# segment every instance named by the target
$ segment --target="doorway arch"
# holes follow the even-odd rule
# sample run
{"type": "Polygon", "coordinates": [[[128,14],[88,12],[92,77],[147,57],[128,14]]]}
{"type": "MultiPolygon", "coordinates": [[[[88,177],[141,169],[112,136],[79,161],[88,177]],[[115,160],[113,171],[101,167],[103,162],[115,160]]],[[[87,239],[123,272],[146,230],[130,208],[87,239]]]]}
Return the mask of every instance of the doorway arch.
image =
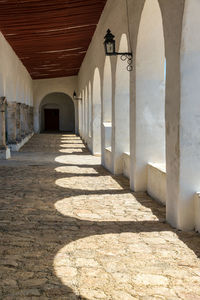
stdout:
{"type": "Polygon", "coordinates": [[[75,111],[74,104],[71,98],[71,97],[64,93],[59,92],[55,92],[49,94],[44,97],[40,104],[40,132],[51,131],[56,132],[57,131],[69,132],[74,133],[75,129],[75,111]]]}

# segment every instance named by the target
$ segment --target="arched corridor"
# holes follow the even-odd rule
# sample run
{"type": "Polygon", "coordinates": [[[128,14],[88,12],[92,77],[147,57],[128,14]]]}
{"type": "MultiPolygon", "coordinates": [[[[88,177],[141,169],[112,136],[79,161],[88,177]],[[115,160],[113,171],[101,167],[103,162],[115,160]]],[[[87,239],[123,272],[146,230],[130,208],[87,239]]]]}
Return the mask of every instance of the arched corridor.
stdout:
{"type": "Polygon", "coordinates": [[[200,292],[198,272],[200,265],[198,259],[200,252],[199,235],[177,231],[165,223],[165,208],[154,201],[144,193],[134,193],[130,191],[128,179],[122,176],[113,176],[100,165],[100,158],[92,156],[85,147],[78,136],[62,134],[43,134],[34,136],[23,148],[20,152],[15,154],[10,161],[0,161],[0,174],[1,222],[1,271],[1,298],[6,299],[14,295],[20,298],[38,297],[42,299],[84,299],[91,300],[100,298],[105,299],[137,299],[138,295],[142,298],[158,296],[168,299],[179,299],[196,297],[200,292]],[[190,263],[190,269],[186,268],[185,263],[190,263]],[[24,183],[28,188],[24,190],[24,183]],[[187,287],[186,282],[191,282],[187,287]],[[12,181],[12,189],[9,188],[12,181]],[[3,198],[5,191],[7,196],[3,198]]]}

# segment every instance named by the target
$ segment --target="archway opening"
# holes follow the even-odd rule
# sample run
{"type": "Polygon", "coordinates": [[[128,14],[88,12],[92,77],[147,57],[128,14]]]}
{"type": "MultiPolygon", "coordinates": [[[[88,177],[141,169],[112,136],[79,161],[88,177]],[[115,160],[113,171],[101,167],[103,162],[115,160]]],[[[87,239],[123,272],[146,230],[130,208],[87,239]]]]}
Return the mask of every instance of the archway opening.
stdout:
{"type": "MultiPolygon", "coordinates": [[[[113,168],[114,174],[119,174],[123,173],[123,153],[130,153],[130,116],[129,118],[130,110],[130,74],[126,68],[126,62],[122,61],[119,55],[117,59],[116,78],[115,100],[114,115],[114,144],[113,142],[114,150],[114,154],[113,159],[114,157],[113,168]]],[[[119,47],[119,52],[127,52],[129,51],[128,47],[128,43],[126,34],[122,34],[119,47]]]]}
{"type": "Polygon", "coordinates": [[[84,141],[85,139],[85,94],[83,89],[81,94],[82,102],[82,137],[84,141]]]}
{"type": "MultiPolygon", "coordinates": [[[[135,173],[134,184],[134,189],[137,191],[147,191],[155,198],[160,198],[159,194],[165,193],[164,189],[165,181],[163,184],[163,192],[160,191],[161,184],[159,175],[164,171],[165,173],[165,163],[166,159],[165,148],[165,82],[166,72],[165,49],[162,18],[160,7],[157,0],[146,0],[141,17],[140,25],[138,34],[136,54],[136,90],[135,133],[135,143],[134,152],[135,158],[134,169],[135,173]],[[150,165],[153,165],[154,169],[160,171],[157,179],[153,178],[153,170],[151,173],[150,165]],[[155,195],[156,189],[161,192],[155,195]]],[[[164,203],[165,199],[158,199],[164,203]]]]}
{"type": "Polygon", "coordinates": [[[91,83],[89,80],[88,89],[88,125],[89,129],[88,127],[89,138],[91,138],[92,126],[91,121],[92,123],[92,101],[91,97],[92,99],[91,92],[91,83]]]}
{"type": "Polygon", "coordinates": [[[66,94],[57,92],[46,95],[45,97],[44,97],[40,105],[40,132],[65,132],[74,133],[75,129],[75,113],[74,104],[71,98],[71,97],[66,94]]]}
{"type": "Polygon", "coordinates": [[[93,106],[92,115],[93,118],[92,122],[93,146],[93,154],[101,154],[101,94],[100,77],[99,70],[100,69],[96,68],[94,73],[93,88],[93,97],[92,102],[93,106]]]}
{"type": "Polygon", "coordinates": [[[103,121],[102,128],[102,163],[106,168],[110,170],[111,168],[111,162],[112,140],[112,79],[111,64],[110,57],[106,56],[104,67],[103,84],[103,89],[102,110],[102,123],[103,121]]]}
{"type": "Polygon", "coordinates": [[[85,138],[87,142],[88,140],[88,96],[87,85],[85,88],[85,138]]]}

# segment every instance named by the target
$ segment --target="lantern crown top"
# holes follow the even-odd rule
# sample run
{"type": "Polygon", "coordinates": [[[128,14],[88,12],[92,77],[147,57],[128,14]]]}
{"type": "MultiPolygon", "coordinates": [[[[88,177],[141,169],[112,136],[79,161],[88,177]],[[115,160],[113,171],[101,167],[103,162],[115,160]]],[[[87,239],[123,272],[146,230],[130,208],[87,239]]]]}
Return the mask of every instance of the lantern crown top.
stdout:
{"type": "Polygon", "coordinates": [[[110,29],[108,29],[106,34],[104,38],[106,41],[113,41],[113,40],[115,36],[112,34],[110,29]]]}

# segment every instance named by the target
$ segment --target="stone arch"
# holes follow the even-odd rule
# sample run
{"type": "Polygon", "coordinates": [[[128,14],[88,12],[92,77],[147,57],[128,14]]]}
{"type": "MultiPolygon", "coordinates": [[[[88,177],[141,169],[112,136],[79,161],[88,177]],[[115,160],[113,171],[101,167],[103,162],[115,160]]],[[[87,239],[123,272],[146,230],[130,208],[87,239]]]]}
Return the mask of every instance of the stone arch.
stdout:
{"type": "Polygon", "coordinates": [[[92,150],[93,154],[101,154],[101,86],[99,69],[97,68],[95,68],[93,80],[93,86],[92,105],[92,137],[93,143],[92,150]]]}
{"type": "MultiPolygon", "coordinates": [[[[130,74],[126,68],[126,62],[122,61],[120,56],[117,57],[116,74],[115,92],[114,111],[114,120],[113,129],[114,127],[113,133],[114,137],[113,142],[113,170],[114,174],[121,174],[123,171],[123,159],[122,157],[124,152],[130,152],[130,116],[129,118],[130,110],[130,74]]],[[[128,42],[126,34],[122,34],[119,47],[118,52],[129,52],[128,46],[128,42]]]]}
{"type": "MultiPolygon", "coordinates": [[[[56,93],[51,93],[46,95],[42,100],[40,104],[39,112],[40,114],[40,132],[45,131],[45,119],[45,115],[48,109],[48,113],[53,113],[53,109],[56,116],[57,115],[55,118],[60,118],[55,122],[58,122],[58,130],[60,131],[73,132],[75,131],[75,112],[74,103],[71,98],[71,97],[64,93],[58,92],[54,92],[56,93]]],[[[48,119],[47,114],[46,114],[46,119],[47,117],[48,119]]],[[[54,131],[53,128],[52,131],[54,131]]]]}
{"type": "Polygon", "coordinates": [[[133,183],[135,191],[147,191],[147,167],[148,163],[153,163],[164,164],[166,159],[165,148],[165,76],[166,72],[165,67],[165,48],[162,17],[160,7],[157,0],[146,0],[142,13],[140,23],[137,41],[136,54],[136,95],[135,128],[134,163],[134,174],[133,183]]]}

